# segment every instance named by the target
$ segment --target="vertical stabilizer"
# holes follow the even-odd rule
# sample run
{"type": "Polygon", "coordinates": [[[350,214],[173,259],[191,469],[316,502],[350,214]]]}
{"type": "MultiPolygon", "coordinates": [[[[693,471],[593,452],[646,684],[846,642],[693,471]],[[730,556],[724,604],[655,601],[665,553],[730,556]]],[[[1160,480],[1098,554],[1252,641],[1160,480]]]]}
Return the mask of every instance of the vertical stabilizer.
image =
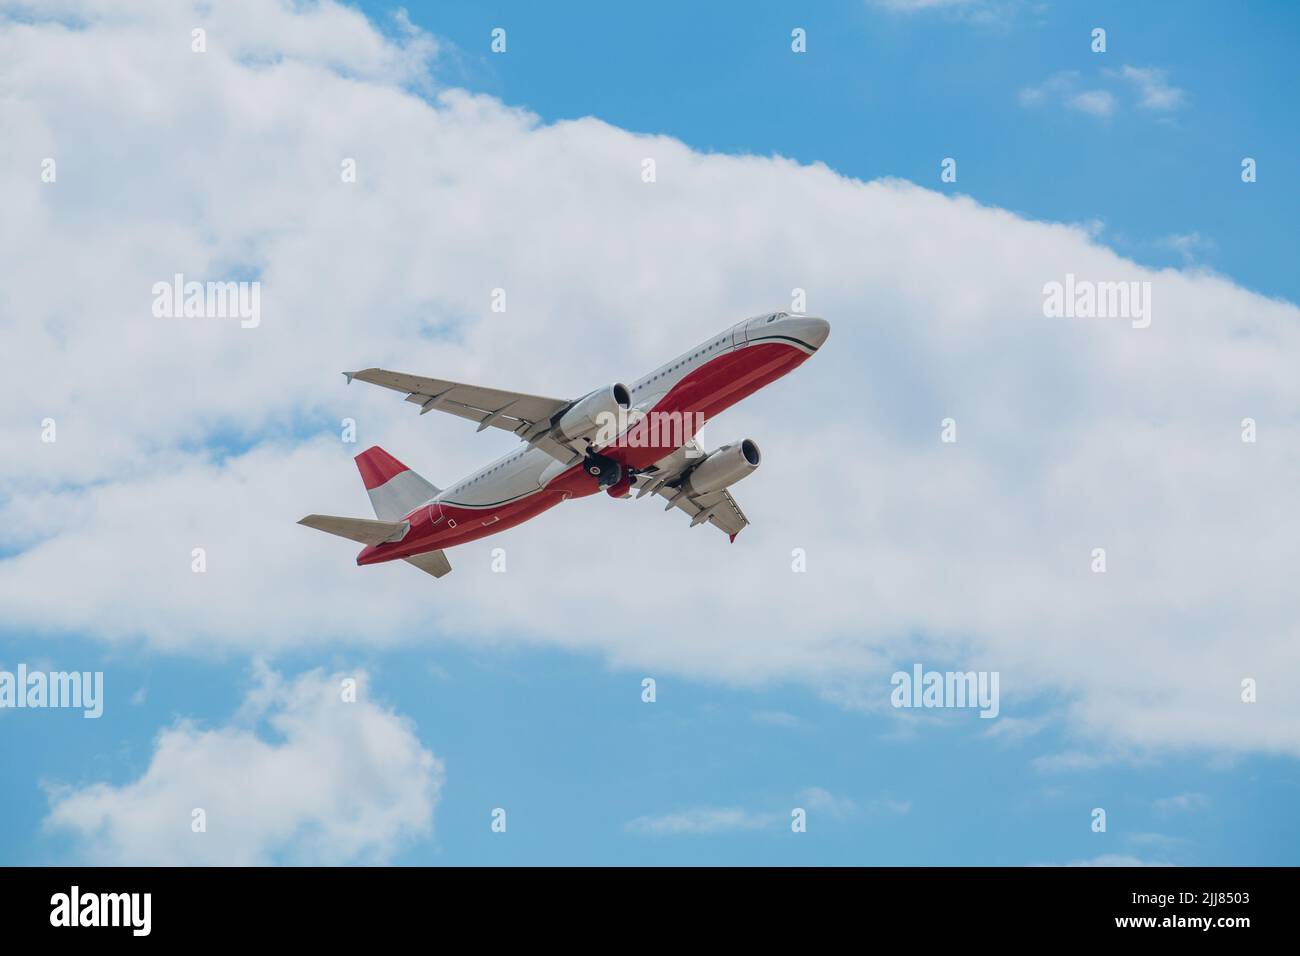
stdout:
{"type": "Polygon", "coordinates": [[[378,446],[374,446],[358,455],[355,460],[375,512],[376,517],[382,521],[395,521],[402,518],[420,505],[435,497],[440,490],[378,446]]]}

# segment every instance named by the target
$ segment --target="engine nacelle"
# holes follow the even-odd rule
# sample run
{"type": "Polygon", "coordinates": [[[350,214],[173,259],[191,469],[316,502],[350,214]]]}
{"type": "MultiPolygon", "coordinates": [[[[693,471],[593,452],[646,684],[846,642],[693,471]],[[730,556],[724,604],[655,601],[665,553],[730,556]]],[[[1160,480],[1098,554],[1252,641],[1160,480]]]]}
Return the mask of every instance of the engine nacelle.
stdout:
{"type": "Polygon", "coordinates": [[[756,470],[761,460],[761,454],[755,442],[748,438],[721,447],[710,454],[691,471],[686,482],[691,495],[712,493],[731,486],[756,470]]]}
{"type": "Polygon", "coordinates": [[[569,440],[589,435],[603,425],[617,424],[617,417],[630,407],[630,393],[627,387],[619,382],[597,390],[580,400],[562,416],[555,427],[562,439],[569,440]]]}

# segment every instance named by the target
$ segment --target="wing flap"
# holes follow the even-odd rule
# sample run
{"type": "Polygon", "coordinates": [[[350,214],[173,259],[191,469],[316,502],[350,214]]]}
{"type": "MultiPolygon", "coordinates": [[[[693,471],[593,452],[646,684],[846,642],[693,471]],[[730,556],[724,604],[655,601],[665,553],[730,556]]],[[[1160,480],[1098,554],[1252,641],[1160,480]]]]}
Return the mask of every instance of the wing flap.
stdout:
{"type": "MultiPolygon", "coordinates": [[[[682,496],[673,501],[673,506],[689,515],[692,519],[692,526],[708,521],[712,525],[725,532],[733,539],[749,522],[733,496],[728,491],[724,490],[706,495],[692,497],[682,496]]],[[[654,493],[670,499],[676,491],[665,486],[654,493]]]]}

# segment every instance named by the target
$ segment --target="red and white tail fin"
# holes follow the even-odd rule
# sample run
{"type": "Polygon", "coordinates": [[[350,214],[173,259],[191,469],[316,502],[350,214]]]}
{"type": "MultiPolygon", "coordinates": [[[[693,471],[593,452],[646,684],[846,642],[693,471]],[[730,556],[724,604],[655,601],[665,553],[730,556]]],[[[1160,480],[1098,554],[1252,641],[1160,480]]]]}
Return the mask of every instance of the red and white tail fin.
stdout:
{"type": "Polygon", "coordinates": [[[377,518],[382,521],[396,521],[437,495],[440,490],[379,447],[374,446],[357,456],[355,460],[375,512],[377,518]]]}

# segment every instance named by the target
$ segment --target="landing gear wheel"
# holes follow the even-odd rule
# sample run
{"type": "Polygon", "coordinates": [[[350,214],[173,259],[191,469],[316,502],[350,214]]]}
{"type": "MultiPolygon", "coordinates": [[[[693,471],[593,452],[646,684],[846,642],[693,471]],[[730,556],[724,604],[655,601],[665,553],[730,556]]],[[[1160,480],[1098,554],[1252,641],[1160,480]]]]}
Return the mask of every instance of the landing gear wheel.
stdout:
{"type": "Polygon", "coordinates": [[[584,466],[587,473],[597,478],[599,488],[603,490],[619,483],[623,476],[623,468],[619,462],[605,456],[593,453],[588,456],[584,466]]]}

